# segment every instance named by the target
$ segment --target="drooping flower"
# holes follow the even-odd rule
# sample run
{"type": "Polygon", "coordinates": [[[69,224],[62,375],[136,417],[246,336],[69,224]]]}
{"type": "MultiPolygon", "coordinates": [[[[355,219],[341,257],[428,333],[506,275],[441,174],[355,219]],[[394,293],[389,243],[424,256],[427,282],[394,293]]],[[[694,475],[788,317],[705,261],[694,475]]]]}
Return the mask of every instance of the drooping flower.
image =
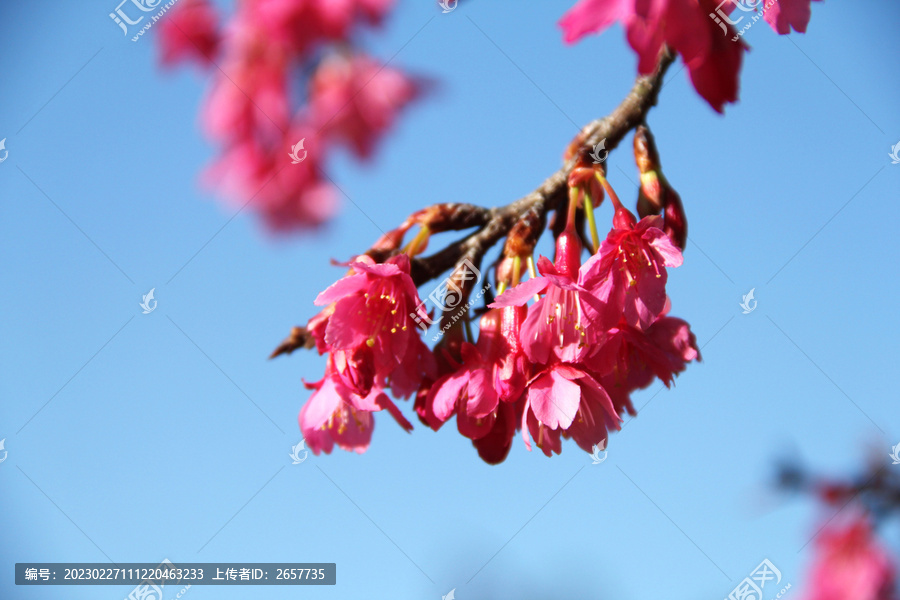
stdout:
{"type": "Polygon", "coordinates": [[[531,450],[530,436],[546,456],[561,452],[561,436],[572,437],[583,450],[590,452],[593,445],[606,441],[608,429],[619,429],[620,421],[610,397],[600,384],[588,373],[578,368],[561,363],[554,363],[533,377],[527,386],[526,401],[522,417],[522,435],[527,448],[531,450]]]}
{"type": "Polygon", "coordinates": [[[426,314],[410,275],[409,257],[403,253],[378,264],[364,254],[350,264],[351,272],[316,297],[315,305],[335,305],[325,327],[324,346],[329,352],[343,351],[347,357],[365,356],[361,361],[348,360],[337,366],[355,381],[371,381],[373,387],[390,388],[397,397],[406,397],[415,392],[426,372],[433,371],[433,357],[421,339],[413,317],[426,318],[426,314]],[[363,366],[371,369],[371,374],[360,371],[363,366]]]}
{"type": "Polygon", "coordinates": [[[163,65],[171,66],[186,59],[193,59],[202,66],[208,66],[215,61],[220,41],[218,29],[218,14],[208,0],[182,0],[173,7],[159,24],[161,59],[163,65]]]}
{"type": "Polygon", "coordinates": [[[307,384],[307,388],[315,390],[301,410],[298,419],[304,439],[313,453],[317,455],[321,452],[330,453],[335,443],[342,449],[362,453],[368,448],[374,426],[373,413],[385,408],[406,431],[412,430],[412,426],[402,415],[396,406],[380,387],[374,386],[363,396],[356,393],[347,385],[336,369],[334,357],[329,357],[324,378],[319,382],[307,384]]]}
{"type": "Polygon", "coordinates": [[[811,0],[779,0],[771,5],[764,13],[764,18],[772,27],[776,32],[782,35],[789,34],[793,27],[793,30],[804,34],[811,17],[811,0]]]}
{"type": "Polygon", "coordinates": [[[595,354],[585,361],[587,368],[601,383],[612,399],[618,414],[626,412],[634,416],[635,412],[629,396],[635,390],[646,388],[657,378],[669,388],[676,375],[684,371],[687,362],[701,359],[695,338],[686,321],[665,315],[658,318],[646,331],[632,327],[622,321],[618,327],[606,332],[595,354]]]}
{"type": "Polygon", "coordinates": [[[805,594],[806,600],[896,600],[894,585],[896,571],[889,554],[876,539],[868,518],[861,515],[855,515],[845,523],[827,525],[816,541],[814,562],[809,575],[809,586],[805,594]]]}
{"type": "Polygon", "coordinates": [[[615,314],[623,314],[627,325],[641,329],[647,329],[664,311],[667,297],[665,289],[667,278],[666,267],[676,267],[682,264],[682,254],[662,230],[663,220],[657,216],[647,216],[639,221],[626,209],[619,207],[616,211],[613,228],[597,253],[582,266],[584,285],[594,290],[595,294],[607,298],[607,306],[616,307],[615,314]]]}
{"type": "Polygon", "coordinates": [[[498,414],[498,408],[501,403],[517,401],[522,395],[527,378],[525,357],[518,339],[518,327],[522,322],[526,311],[525,307],[511,306],[506,308],[489,310],[480,320],[480,330],[477,346],[463,341],[461,352],[463,362],[456,370],[443,376],[431,386],[427,400],[435,417],[443,423],[456,413],[459,432],[471,439],[477,439],[489,433],[498,414]]]}
{"type": "Polygon", "coordinates": [[[310,85],[310,105],[317,124],[327,135],[343,141],[361,158],[369,158],[378,140],[393,123],[398,113],[419,94],[420,86],[399,70],[379,63],[370,57],[362,54],[356,54],[351,56],[336,55],[328,58],[317,68],[310,85]]]}
{"type": "MultiPolygon", "coordinates": [[[[737,101],[739,83],[738,78],[745,46],[742,41],[731,41],[736,32],[724,21],[717,22],[708,16],[719,8],[717,0],[581,0],[560,19],[566,42],[573,43],[588,34],[601,32],[617,21],[625,28],[628,41],[639,57],[638,70],[641,74],[649,74],[655,69],[662,48],[665,44],[682,57],[696,90],[717,112],[723,112],[724,104],[737,101]]],[[[734,6],[728,5],[723,9],[730,10],[734,6]]]]}
{"type": "Polygon", "coordinates": [[[540,257],[538,264],[541,275],[519,284],[500,295],[490,307],[495,308],[525,305],[535,294],[546,293],[529,308],[527,317],[522,325],[520,337],[526,356],[535,363],[547,364],[552,354],[562,361],[575,363],[589,352],[598,332],[615,323],[615,317],[611,318],[606,301],[606,288],[592,292],[586,288],[587,269],[580,267],[581,244],[574,231],[564,231],[557,240],[556,264],[552,263],[545,257],[540,257]]]}

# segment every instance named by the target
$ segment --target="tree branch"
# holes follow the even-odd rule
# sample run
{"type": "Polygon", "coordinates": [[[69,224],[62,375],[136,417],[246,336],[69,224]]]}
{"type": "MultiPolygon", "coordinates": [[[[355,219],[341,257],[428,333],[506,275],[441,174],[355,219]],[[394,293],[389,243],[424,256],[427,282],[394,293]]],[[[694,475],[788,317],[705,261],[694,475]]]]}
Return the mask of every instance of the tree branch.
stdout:
{"type": "MultiPolygon", "coordinates": [[[[528,211],[534,210],[541,215],[545,215],[565,201],[568,176],[578,162],[578,156],[574,156],[561,168],[550,176],[533,192],[506,206],[490,209],[488,221],[480,230],[430,256],[412,260],[412,278],[417,286],[437,277],[461,261],[468,259],[475,265],[479,265],[482,256],[500,239],[507,234],[513,225],[528,211]]],[[[655,73],[638,78],[630,92],[614,111],[607,116],[593,121],[586,125],[576,138],[581,147],[579,153],[584,154],[589,153],[595,144],[606,138],[606,150],[613,150],[629,132],[644,121],[651,107],[656,104],[666,71],[675,59],[675,55],[664,49],[655,73]]]]}

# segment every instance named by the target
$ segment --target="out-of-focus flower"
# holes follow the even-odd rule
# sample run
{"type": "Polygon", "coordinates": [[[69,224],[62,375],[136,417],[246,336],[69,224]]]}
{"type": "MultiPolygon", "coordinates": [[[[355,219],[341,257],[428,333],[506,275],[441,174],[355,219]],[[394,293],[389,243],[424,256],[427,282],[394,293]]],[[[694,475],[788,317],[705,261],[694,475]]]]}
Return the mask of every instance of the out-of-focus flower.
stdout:
{"type": "Polygon", "coordinates": [[[208,0],[182,0],[173,7],[159,24],[161,60],[164,65],[171,66],[184,60],[191,59],[206,67],[215,61],[220,41],[217,12],[208,0]]]}
{"type": "Polygon", "coordinates": [[[808,588],[804,596],[805,600],[897,600],[894,588],[896,570],[889,554],[877,540],[867,517],[863,515],[854,515],[844,522],[827,524],[816,540],[814,561],[809,574],[808,588]]]}
{"type": "Polygon", "coordinates": [[[310,104],[315,121],[327,136],[343,141],[361,158],[370,157],[378,140],[393,123],[398,113],[420,93],[419,84],[399,70],[383,65],[366,55],[356,54],[350,56],[333,54],[320,64],[312,79],[310,89],[310,104]]]}

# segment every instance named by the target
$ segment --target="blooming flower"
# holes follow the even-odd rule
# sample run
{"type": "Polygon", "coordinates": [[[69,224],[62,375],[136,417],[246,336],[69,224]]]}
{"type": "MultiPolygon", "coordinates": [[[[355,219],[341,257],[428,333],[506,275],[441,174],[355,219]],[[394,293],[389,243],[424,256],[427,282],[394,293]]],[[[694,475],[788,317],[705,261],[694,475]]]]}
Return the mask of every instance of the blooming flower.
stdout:
{"type": "Polygon", "coordinates": [[[608,306],[616,307],[616,313],[623,314],[627,325],[645,330],[663,313],[666,303],[665,287],[667,279],[666,267],[676,267],[682,264],[682,254],[662,230],[663,220],[657,216],[647,216],[637,222],[632,214],[625,209],[619,207],[616,211],[613,228],[597,253],[582,266],[584,285],[594,290],[594,294],[606,298],[608,306]]]}
{"type": "Polygon", "coordinates": [[[458,369],[441,377],[431,386],[427,400],[435,417],[444,423],[456,412],[458,428],[463,435],[472,439],[477,439],[488,434],[493,426],[501,402],[514,402],[522,396],[526,381],[526,363],[518,339],[518,325],[522,322],[526,308],[512,306],[507,308],[490,310],[480,319],[480,332],[477,345],[463,342],[461,351],[463,362],[458,369]]]}
{"type": "Polygon", "coordinates": [[[329,357],[324,378],[318,382],[306,385],[315,390],[301,410],[298,419],[302,431],[309,448],[317,455],[321,452],[330,453],[335,443],[342,449],[363,453],[368,448],[374,426],[373,412],[386,409],[403,428],[408,431],[412,429],[412,425],[405,419],[395,405],[379,387],[373,387],[367,395],[363,396],[356,394],[346,385],[336,369],[333,357],[329,357]]]}
{"type": "Polygon", "coordinates": [[[526,402],[522,418],[522,435],[526,446],[530,450],[529,434],[546,456],[561,452],[561,436],[572,437],[581,448],[589,452],[594,444],[598,444],[607,439],[607,430],[620,428],[620,421],[609,395],[590,374],[572,366],[556,362],[539,373],[529,382],[526,394],[526,402]]]}
{"type": "Polygon", "coordinates": [[[810,583],[805,595],[806,600],[897,600],[894,591],[895,570],[888,552],[877,542],[867,517],[856,515],[845,524],[829,524],[816,540],[816,554],[809,578],[810,583]]]}
{"type": "Polygon", "coordinates": [[[529,359],[537,363],[546,364],[552,354],[562,361],[575,363],[587,353],[597,331],[615,322],[607,309],[605,289],[592,293],[585,287],[588,270],[580,267],[581,245],[574,232],[562,232],[557,241],[556,264],[541,256],[537,264],[542,275],[525,281],[501,294],[489,308],[496,308],[525,305],[534,295],[544,292],[544,296],[529,308],[527,317],[522,326],[520,336],[525,353],[529,359]]]}
{"type": "Polygon", "coordinates": [[[738,76],[745,47],[742,41],[731,42],[734,32],[727,24],[724,37],[720,26],[708,15],[715,12],[719,3],[715,0],[581,0],[560,19],[566,42],[573,43],[588,34],[601,32],[617,21],[626,29],[627,40],[639,57],[638,70],[641,74],[651,73],[656,67],[661,50],[666,45],[682,56],[696,90],[717,112],[722,112],[725,103],[736,102],[738,95],[738,76]]]}
{"type": "Polygon", "coordinates": [[[686,321],[668,316],[661,316],[645,331],[630,326],[623,322],[618,327],[606,332],[597,352],[585,361],[585,365],[610,394],[618,414],[626,413],[636,414],[629,398],[631,392],[648,386],[658,377],[668,388],[678,373],[684,371],[687,362],[701,359],[695,338],[686,321]]]}
{"type": "Polygon", "coordinates": [[[400,254],[378,265],[370,257],[363,255],[350,264],[351,272],[316,297],[315,305],[335,305],[325,328],[324,347],[329,352],[343,351],[342,356],[348,359],[336,366],[353,381],[371,381],[372,386],[390,388],[397,396],[406,397],[417,389],[424,374],[433,369],[433,358],[421,339],[410,313],[422,318],[426,316],[415,286],[409,274],[410,265],[408,256],[400,254]],[[373,369],[370,375],[361,371],[361,366],[373,369]],[[362,355],[363,360],[353,360],[362,355]]]}

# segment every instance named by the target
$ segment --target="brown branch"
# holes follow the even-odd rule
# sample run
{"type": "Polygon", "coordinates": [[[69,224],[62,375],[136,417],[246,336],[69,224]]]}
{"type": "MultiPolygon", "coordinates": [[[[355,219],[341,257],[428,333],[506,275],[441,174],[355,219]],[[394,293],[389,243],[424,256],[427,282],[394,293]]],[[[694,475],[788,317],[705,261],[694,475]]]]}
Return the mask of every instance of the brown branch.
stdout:
{"type": "MultiPolygon", "coordinates": [[[[481,257],[528,211],[535,210],[542,215],[558,207],[565,200],[568,176],[579,160],[577,155],[566,162],[564,166],[550,176],[534,191],[507,206],[490,209],[489,220],[480,230],[432,255],[412,261],[412,277],[417,286],[437,277],[466,258],[476,265],[480,264],[481,257]]],[[[656,104],[665,73],[676,57],[670,52],[664,50],[656,71],[649,75],[639,77],[627,97],[607,116],[593,121],[585,126],[576,138],[580,143],[582,153],[589,153],[595,144],[606,138],[606,150],[613,150],[629,132],[644,121],[651,107],[656,104]]]]}

